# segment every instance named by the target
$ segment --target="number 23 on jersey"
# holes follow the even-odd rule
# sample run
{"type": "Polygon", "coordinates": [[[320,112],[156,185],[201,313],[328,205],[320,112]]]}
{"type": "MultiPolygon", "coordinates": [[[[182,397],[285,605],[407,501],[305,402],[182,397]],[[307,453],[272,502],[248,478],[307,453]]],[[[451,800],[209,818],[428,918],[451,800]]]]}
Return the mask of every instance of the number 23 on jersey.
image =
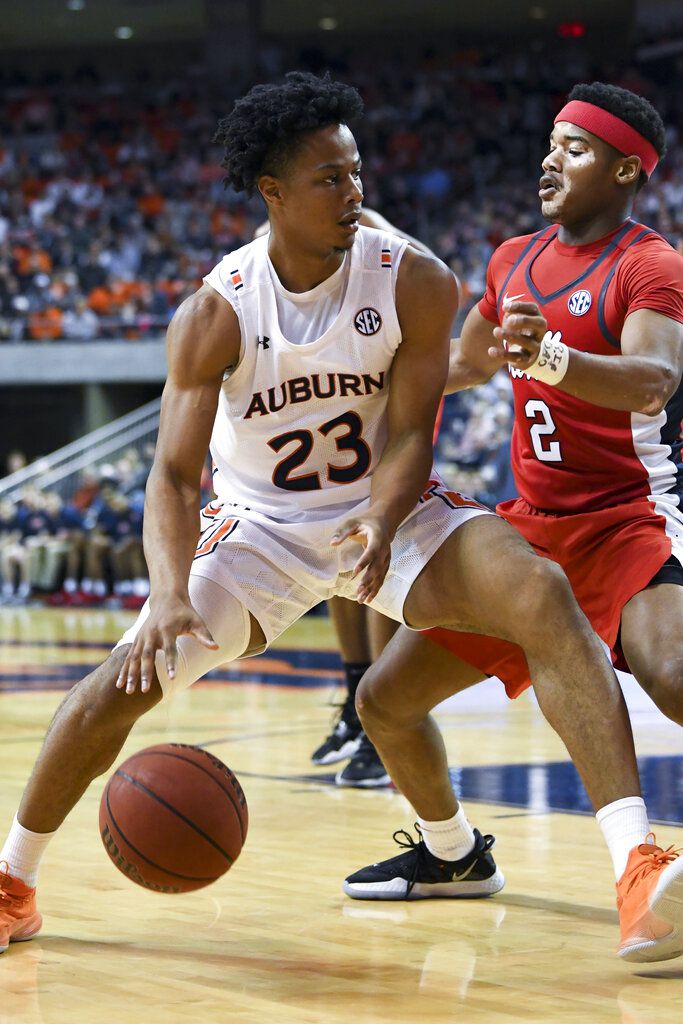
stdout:
{"type": "MultiPolygon", "coordinates": [[[[317,433],[325,437],[332,434],[338,452],[350,452],[356,457],[350,465],[340,466],[333,463],[327,463],[327,480],[337,484],[353,483],[366,473],[371,463],[371,452],[361,433],[363,426],[361,418],[355,411],[349,411],[322,424],[317,429],[317,433]],[[335,434],[336,428],[346,428],[346,432],[335,434]]],[[[270,448],[278,453],[291,444],[298,446],[276,465],[272,478],[274,485],[284,490],[300,492],[322,489],[319,471],[295,474],[295,470],[303,466],[312,453],[315,442],[315,435],[309,429],[299,429],[280,434],[267,442],[270,448]]]]}

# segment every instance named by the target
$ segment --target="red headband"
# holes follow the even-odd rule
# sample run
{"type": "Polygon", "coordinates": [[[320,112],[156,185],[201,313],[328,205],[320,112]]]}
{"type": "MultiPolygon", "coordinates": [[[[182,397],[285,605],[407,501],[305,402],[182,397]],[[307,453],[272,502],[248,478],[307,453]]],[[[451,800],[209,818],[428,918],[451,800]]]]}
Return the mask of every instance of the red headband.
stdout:
{"type": "Polygon", "coordinates": [[[578,100],[572,100],[567,103],[555,118],[555,122],[564,121],[577,125],[606,142],[625,155],[636,155],[641,159],[642,169],[649,178],[657,165],[659,157],[653,145],[632,127],[621,119],[600,107],[590,103],[578,100]]]}

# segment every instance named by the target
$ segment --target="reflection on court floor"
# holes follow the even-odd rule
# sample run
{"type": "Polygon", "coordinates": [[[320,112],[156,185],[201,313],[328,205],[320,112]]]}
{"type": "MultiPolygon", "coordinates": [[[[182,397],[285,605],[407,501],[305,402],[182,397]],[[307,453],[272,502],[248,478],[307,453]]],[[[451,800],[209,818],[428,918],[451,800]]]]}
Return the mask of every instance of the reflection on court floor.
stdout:
{"type": "MultiPolygon", "coordinates": [[[[560,741],[544,721],[530,693],[510,703],[496,680],[483,683],[437,708],[456,787],[474,824],[496,835],[495,855],[508,881],[505,889],[490,900],[360,906],[342,896],[341,881],[352,869],[397,852],[391,832],[413,823],[412,809],[398,792],[339,789],[330,769],[313,769],[309,755],[330,727],[334,686],[343,679],[330,625],[325,618],[306,617],[265,655],[219,669],[204,682],[158,707],[136,725],[117,762],[153,743],[180,741],[205,746],[232,767],[247,792],[251,825],[244,852],[226,877],[203,891],[165,898],[133,886],[113,868],[102,848],[96,823],[104,779],[94,781],[51,845],[40,873],[40,902],[46,925],[38,939],[0,955],[0,1024],[85,1024],[101,1019],[150,1024],[264,1024],[399,1024],[418,1019],[429,1024],[669,1024],[680,1016],[683,960],[635,972],[612,957],[618,937],[611,866],[581,785],[560,741]]],[[[10,822],[50,719],[66,690],[103,660],[133,617],[119,612],[1,609],[0,622],[0,828],[10,822]]],[[[661,844],[681,846],[683,731],[670,724],[628,680],[627,694],[651,817],[676,824],[656,829],[661,844]]]]}

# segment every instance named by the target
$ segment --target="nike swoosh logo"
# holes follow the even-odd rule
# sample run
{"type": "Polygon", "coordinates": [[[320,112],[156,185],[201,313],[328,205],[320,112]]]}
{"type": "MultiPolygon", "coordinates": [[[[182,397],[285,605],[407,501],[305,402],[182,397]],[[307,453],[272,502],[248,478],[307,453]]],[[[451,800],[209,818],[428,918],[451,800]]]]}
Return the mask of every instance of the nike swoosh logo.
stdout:
{"type": "Polygon", "coordinates": [[[512,296],[508,296],[507,291],[504,296],[502,305],[505,307],[515,301],[524,297],[525,293],[521,293],[517,295],[512,296]]]}
{"type": "Polygon", "coordinates": [[[469,867],[459,874],[457,872],[452,875],[452,881],[461,881],[467,878],[468,876],[473,870],[476,865],[476,859],[469,867]]]}

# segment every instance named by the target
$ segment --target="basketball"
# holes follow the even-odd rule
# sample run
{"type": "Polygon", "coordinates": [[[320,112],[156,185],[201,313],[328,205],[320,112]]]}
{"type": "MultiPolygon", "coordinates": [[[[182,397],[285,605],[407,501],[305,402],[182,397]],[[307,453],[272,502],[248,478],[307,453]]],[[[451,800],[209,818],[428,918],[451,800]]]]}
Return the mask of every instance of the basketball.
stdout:
{"type": "Polygon", "coordinates": [[[153,746],[136,753],[119,766],[107,783],[100,804],[99,825],[102,842],[112,862],[130,880],[150,890],[167,893],[187,892],[207,886],[228,871],[239,855],[247,834],[248,812],[245,795],[234,773],[210,752],[191,745],[173,743],[153,746]]]}

